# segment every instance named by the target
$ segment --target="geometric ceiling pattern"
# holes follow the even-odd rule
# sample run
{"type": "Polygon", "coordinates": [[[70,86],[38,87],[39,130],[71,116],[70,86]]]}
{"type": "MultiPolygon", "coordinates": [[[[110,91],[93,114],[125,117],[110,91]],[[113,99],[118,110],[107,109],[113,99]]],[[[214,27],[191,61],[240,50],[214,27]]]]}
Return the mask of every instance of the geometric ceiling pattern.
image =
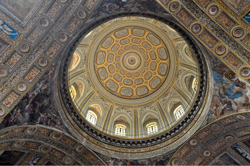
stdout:
{"type": "MultiPolygon", "coordinates": [[[[3,119],[8,113],[28,91],[44,73],[64,47],[72,38],[77,33],[76,29],[82,27],[91,16],[92,12],[96,9],[101,2],[94,0],[81,1],[79,0],[69,4],[66,0],[54,1],[50,1],[37,0],[35,4],[29,1],[24,1],[23,6],[31,3],[30,13],[22,12],[23,8],[19,6],[12,6],[8,3],[1,3],[0,8],[5,10],[0,11],[1,21],[1,54],[0,61],[1,65],[0,72],[0,98],[1,102],[0,107],[0,119],[3,119]],[[16,9],[15,13],[8,15],[15,7],[16,9]],[[15,16],[21,13],[22,19],[15,16]],[[13,20],[19,20],[19,25],[13,20]]],[[[241,1],[234,1],[224,0],[216,1],[206,0],[186,1],[156,0],[160,4],[202,43],[206,47],[225,64],[248,84],[250,84],[250,71],[249,67],[250,61],[249,55],[250,45],[250,27],[245,18],[249,10],[247,6],[247,0],[241,1]]]]}
{"type": "Polygon", "coordinates": [[[55,129],[40,125],[32,126],[34,125],[23,125],[19,126],[15,126],[7,128],[1,130],[0,137],[0,150],[5,152],[5,156],[12,160],[5,160],[5,163],[1,163],[4,161],[0,157],[0,164],[8,165],[17,164],[19,161],[18,165],[27,165],[31,160],[34,165],[83,165],[105,165],[104,162],[89,149],[83,145],[71,136],[55,129]],[[10,163],[13,162],[15,157],[17,157],[16,163],[10,163]],[[21,153],[21,156],[16,154],[21,153]]]}
{"type": "Polygon", "coordinates": [[[249,35],[250,28],[249,24],[244,18],[246,12],[250,10],[250,8],[248,0],[239,1],[219,0],[221,1],[205,0],[196,0],[192,1],[184,0],[177,1],[165,0],[156,0],[174,17],[191,33],[206,47],[219,59],[225,64],[240,77],[250,86],[250,58],[249,54],[250,48],[250,33],[249,35]]]}
{"type": "Polygon", "coordinates": [[[38,80],[44,73],[64,48],[67,43],[77,34],[77,28],[81,28],[86,22],[90,18],[91,14],[100,2],[96,0],[89,0],[85,1],[77,0],[71,3],[70,4],[67,0],[53,1],[35,0],[37,1],[22,1],[12,4],[9,0],[5,3],[1,2],[0,7],[5,10],[0,11],[0,29],[1,38],[0,61],[1,65],[0,70],[0,120],[2,120],[8,113],[38,80]],[[20,20],[18,25],[14,20],[20,20]],[[27,5],[33,6],[29,8],[24,7],[27,5]],[[13,10],[15,10],[14,14],[9,15],[13,10]],[[15,16],[17,15],[22,16],[22,19],[15,16]],[[29,10],[28,14],[26,10],[29,10]],[[30,16],[25,16],[27,14],[30,16]]]}
{"type": "Polygon", "coordinates": [[[249,124],[250,113],[240,113],[227,116],[212,123],[206,126],[200,130],[193,136],[183,145],[178,149],[169,162],[169,165],[229,165],[249,165],[250,161],[250,146],[249,142],[250,136],[249,124]]]}

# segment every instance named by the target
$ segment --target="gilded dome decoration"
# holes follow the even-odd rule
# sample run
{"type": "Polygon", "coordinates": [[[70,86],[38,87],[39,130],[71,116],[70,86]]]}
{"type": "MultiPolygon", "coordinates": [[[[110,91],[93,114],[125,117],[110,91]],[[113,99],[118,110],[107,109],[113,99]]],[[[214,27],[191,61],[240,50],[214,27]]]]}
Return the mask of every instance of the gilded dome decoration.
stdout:
{"type": "MultiPolygon", "coordinates": [[[[118,97],[121,97],[126,99],[136,99],[150,95],[158,90],[164,83],[167,77],[169,69],[169,54],[165,44],[156,34],[146,28],[142,28],[138,25],[123,27],[123,24],[118,26],[123,28],[117,30],[117,27],[102,40],[97,49],[94,57],[95,59],[95,75],[91,73],[91,65],[90,68],[90,76],[94,76],[97,75],[99,81],[106,90],[118,97]]],[[[135,103],[135,100],[133,100],[133,105],[137,105],[140,103],[135,103]]],[[[117,102],[122,103],[117,97],[117,102]]],[[[124,104],[128,102],[125,99],[124,104]]]]}
{"type": "MultiPolygon", "coordinates": [[[[79,40],[78,44],[71,53],[73,57],[67,60],[67,73],[66,75],[67,83],[66,87],[75,87],[75,94],[67,97],[74,104],[65,112],[75,120],[70,120],[76,130],[85,137],[84,131],[94,138],[112,146],[123,147],[129,142],[138,146],[151,146],[163,142],[176,132],[178,133],[180,127],[189,123],[188,119],[192,119],[197,112],[198,107],[201,107],[201,100],[205,94],[206,88],[206,83],[201,85],[206,77],[205,72],[205,65],[199,65],[199,63],[205,63],[203,57],[197,56],[198,52],[193,50],[190,46],[191,41],[187,42],[180,33],[164,22],[149,17],[137,16],[124,16],[116,18],[109,19],[96,26],[82,36],[84,37],[79,40]],[[156,142],[152,138],[161,138],[167,134],[169,136],[156,142]],[[145,142],[150,140],[150,144],[145,142]]],[[[183,141],[187,137],[185,132],[180,132],[179,136],[183,137],[183,141]]],[[[199,117],[199,115],[190,127],[194,126],[199,117]]],[[[174,138],[169,144],[174,144],[174,138]]],[[[91,142],[94,140],[88,137],[91,142]]],[[[69,93],[68,89],[65,94],[69,93]]]]}

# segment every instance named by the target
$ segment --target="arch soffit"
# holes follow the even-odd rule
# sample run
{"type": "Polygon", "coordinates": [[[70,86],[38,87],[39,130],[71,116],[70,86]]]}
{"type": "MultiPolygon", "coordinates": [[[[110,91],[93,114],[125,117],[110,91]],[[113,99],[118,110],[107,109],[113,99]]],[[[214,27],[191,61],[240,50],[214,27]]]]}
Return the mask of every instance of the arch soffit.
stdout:
{"type": "MultiPolygon", "coordinates": [[[[249,129],[250,123],[250,112],[245,112],[243,113],[238,113],[229,115],[221,118],[207,125],[201,129],[194,135],[186,141],[186,143],[181,146],[175,153],[169,161],[168,165],[190,165],[194,164],[201,165],[207,165],[212,163],[220,156],[226,151],[230,153],[235,153],[239,147],[238,154],[244,148],[242,142],[245,141],[250,140],[250,133],[249,129]]],[[[242,165],[249,164],[246,160],[242,154],[237,157],[240,160],[242,165]],[[241,155],[242,159],[239,158],[241,155]]]]}
{"type": "Polygon", "coordinates": [[[30,152],[36,154],[38,154],[47,161],[50,161],[55,164],[62,165],[100,165],[105,165],[104,163],[95,153],[71,136],[57,129],[52,128],[47,126],[39,125],[24,125],[20,126],[13,126],[0,130],[0,150],[7,151],[17,151],[30,152]]]}

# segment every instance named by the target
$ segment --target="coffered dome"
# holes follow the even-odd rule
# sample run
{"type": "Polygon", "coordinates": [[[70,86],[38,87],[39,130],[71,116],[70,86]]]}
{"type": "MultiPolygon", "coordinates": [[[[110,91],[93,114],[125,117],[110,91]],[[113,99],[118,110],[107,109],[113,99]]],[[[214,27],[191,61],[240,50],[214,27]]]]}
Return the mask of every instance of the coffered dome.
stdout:
{"type": "MultiPolygon", "coordinates": [[[[167,133],[171,135],[184,127],[190,118],[192,119],[202,104],[202,99],[205,94],[206,88],[204,83],[205,75],[205,66],[199,64],[204,62],[203,57],[198,56],[198,52],[191,49],[190,42],[185,39],[173,28],[164,22],[149,17],[139,16],[124,16],[104,21],[84,35],[74,50],[71,58],[67,60],[66,77],[68,90],[72,107],[66,110],[66,114],[77,118],[71,122],[83,130],[77,129],[79,133],[89,131],[93,134],[93,138],[112,145],[126,147],[127,140],[137,146],[149,146],[163,142],[165,138],[158,141],[157,140],[167,133]],[[146,142],[152,140],[150,144],[146,142]]],[[[179,136],[185,136],[186,132],[182,132],[179,136]]],[[[173,139],[170,143],[175,143],[173,139]]],[[[194,124],[188,127],[192,128],[194,124]]]]}

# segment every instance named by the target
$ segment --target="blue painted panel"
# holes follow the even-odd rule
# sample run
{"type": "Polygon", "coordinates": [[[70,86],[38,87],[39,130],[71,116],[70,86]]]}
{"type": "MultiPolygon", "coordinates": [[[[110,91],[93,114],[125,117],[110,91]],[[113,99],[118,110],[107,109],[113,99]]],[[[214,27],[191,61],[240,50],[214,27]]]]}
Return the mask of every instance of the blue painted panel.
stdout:
{"type": "Polygon", "coordinates": [[[250,21],[250,12],[246,14],[243,18],[249,23],[250,21]]]}
{"type": "Polygon", "coordinates": [[[0,29],[12,38],[15,39],[18,35],[17,31],[16,31],[11,27],[0,19],[0,29]]]}

